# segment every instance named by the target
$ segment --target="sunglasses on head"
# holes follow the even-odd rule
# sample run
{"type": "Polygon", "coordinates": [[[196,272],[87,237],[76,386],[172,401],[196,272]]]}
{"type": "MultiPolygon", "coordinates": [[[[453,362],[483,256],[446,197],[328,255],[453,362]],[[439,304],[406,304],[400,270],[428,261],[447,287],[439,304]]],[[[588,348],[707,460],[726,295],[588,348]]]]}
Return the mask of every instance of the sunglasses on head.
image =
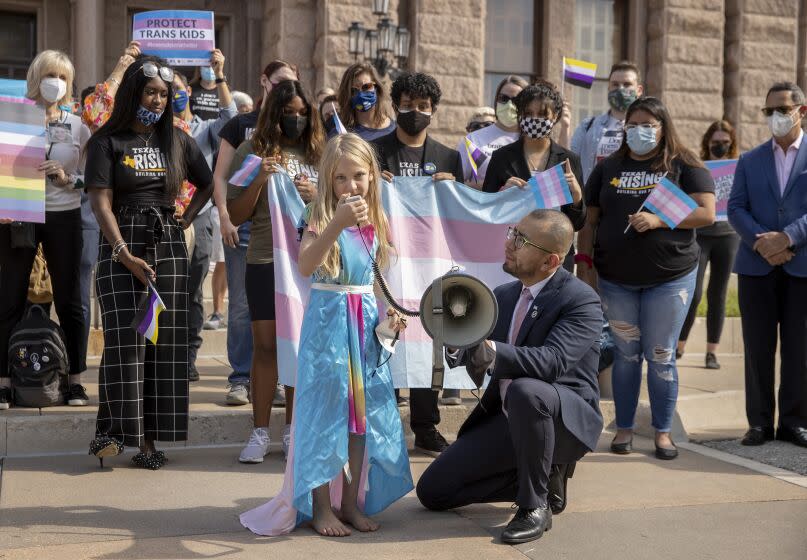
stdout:
{"type": "Polygon", "coordinates": [[[350,92],[354,95],[360,91],[365,92],[369,92],[375,90],[376,84],[373,82],[368,82],[361,85],[360,88],[352,87],[350,92]]]}
{"type": "Polygon", "coordinates": [[[772,116],[775,111],[783,115],[787,115],[791,114],[793,110],[799,106],[793,105],[788,106],[770,107],[763,107],[761,110],[763,114],[767,117],[772,116]]]}
{"type": "Polygon", "coordinates": [[[159,66],[152,62],[147,62],[143,64],[141,68],[145,76],[151,78],[155,78],[159,76],[162,80],[168,83],[172,83],[174,78],[174,72],[170,67],[164,66],[159,66]]]}

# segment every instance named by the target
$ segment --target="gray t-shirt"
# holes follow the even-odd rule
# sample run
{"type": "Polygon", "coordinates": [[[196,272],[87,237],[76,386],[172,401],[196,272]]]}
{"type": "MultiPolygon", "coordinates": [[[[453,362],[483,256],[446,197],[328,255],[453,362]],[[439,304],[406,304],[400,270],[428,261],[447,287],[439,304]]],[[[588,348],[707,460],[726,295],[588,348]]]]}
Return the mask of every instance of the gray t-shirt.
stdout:
{"type": "MultiPolygon", "coordinates": [[[[84,167],[83,149],[90,136],[90,130],[81,120],[78,116],[62,111],[60,117],[55,121],[48,123],[46,138],[46,159],[51,160],[56,160],[62,163],[65,174],[82,178],[84,167]]],[[[79,208],[81,204],[81,191],[76,189],[73,181],[64,186],[58,186],[46,176],[46,211],[60,211],[73,210],[79,208]]]]}

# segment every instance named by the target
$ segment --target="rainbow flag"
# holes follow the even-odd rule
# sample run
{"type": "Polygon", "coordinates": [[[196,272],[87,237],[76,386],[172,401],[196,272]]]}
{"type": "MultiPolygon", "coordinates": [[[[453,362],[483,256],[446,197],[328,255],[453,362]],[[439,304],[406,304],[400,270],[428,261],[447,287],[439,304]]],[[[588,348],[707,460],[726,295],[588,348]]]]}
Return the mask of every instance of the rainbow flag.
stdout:
{"type": "Polygon", "coordinates": [[[557,208],[573,202],[572,194],[564,173],[564,164],[560,163],[553,167],[542,172],[537,172],[528,180],[528,184],[532,187],[531,191],[535,197],[538,208],[548,209],[557,208]]]}
{"type": "Polygon", "coordinates": [[[248,187],[257,176],[260,170],[262,158],[254,154],[248,154],[246,158],[244,159],[240,168],[230,179],[229,183],[237,186],[248,187]]]}
{"type": "Polygon", "coordinates": [[[156,345],[158,338],[158,317],[166,308],[155,288],[153,284],[149,281],[146,292],[141,299],[139,306],[131,325],[135,330],[156,345]]]}
{"type": "Polygon", "coordinates": [[[487,160],[488,156],[484,154],[466,135],[465,140],[466,151],[472,172],[472,176],[475,181],[478,181],[478,168],[487,160]]]}
{"type": "MultiPolygon", "coordinates": [[[[456,265],[493,287],[512,281],[513,277],[502,271],[507,228],[538,207],[536,196],[528,189],[511,188],[497,193],[486,193],[456,182],[442,181],[437,189],[430,177],[395,177],[393,183],[382,182],[382,201],[390,223],[391,235],[397,255],[384,275],[393,295],[408,309],[418,309],[423,292],[434,280],[456,265]]],[[[300,245],[296,231],[305,207],[290,177],[283,172],[271,174],[268,192],[272,223],[278,363],[281,383],[295,385],[300,334],[305,305],[309,298],[311,279],[300,276],[297,265],[300,245]]],[[[431,387],[432,342],[417,318],[409,320],[407,328],[396,346],[396,351],[389,363],[395,385],[399,387],[431,387]]],[[[475,389],[464,368],[450,370],[446,366],[446,388],[475,389]]],[[[385,303],[380,300],[380,317],[385,316],[385,303]]]]}
{"type": "Polygon", "coordinates": [[[645,200],[642,206],[650,210],[660,218],[673,230],[694,211],[699,206],[696,202],[676,185],[666,178],[662,178],[660,182],[655,186],[650,194],[645,200]]]}
{"type": "Polygon", "coordinates": [[[563,57],[563,77],[564,81],[573,85],[590,89],[595,79],[597,68],[597,64],[575,59],[563,57]]]}
{"type": "MultiPolygon", "coordinates": [[[[22,102],[20,97],[13,95],[17,92],[6,83],[0,91],[0,218],[9,218],[17,221],[26,222],[45,223],[45,181],[44,174],[36,168],[46,159],[46,138],[44,110],[40,107],[22,102]]],[[[3,80],[3,82],[20,82],[9,80],[3,80]]]]}

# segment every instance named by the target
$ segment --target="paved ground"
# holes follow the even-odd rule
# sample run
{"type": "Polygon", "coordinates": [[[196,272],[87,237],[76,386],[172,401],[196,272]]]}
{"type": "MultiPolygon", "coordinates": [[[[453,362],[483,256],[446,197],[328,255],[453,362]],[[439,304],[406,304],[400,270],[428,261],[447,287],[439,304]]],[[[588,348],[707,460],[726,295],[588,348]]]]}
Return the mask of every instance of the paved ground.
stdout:
{"type": "Polygon", "coordinates": [[[731,440],[704,442],[706,446],[741,457],[757,461],[780,468],[792,471],[802,475],[807,475],[807,448],[798,447],[788,442],[773,441],[761,446],[742,446],[737,438],[731,440]]]}
{"type": "MultiPolygon", "coordinates": [[[[652,458],[652,441],[636,438],[638,452],[620,458],[605,452],[610,435],[604,434],[599,451],[584,458],[570,484],[570,504],[566,512],[554,519],[553,529],[540,541],[514,548],[499,544],[497,536],[512,513],[508,503],[467,507],[451,514],[424,511],[412,493],[378,517],[383,527],[378,533],[337,540],[324,539],[304,528],[284,538],[258,538],[240,527],[236,515],[277,493],[282,481],[283,462],[277,453],[261,465],[245,466],[236,462],[237,448],[171,450],[169,466],[154,473],[128,467],[128,456],[111,461],[113,467],[99,471],[92,457],[74,456],[4,460],[0,493],[0,559],[51,558],[154,559],[253,558],[359,558],[508,559],[539,558],[656,559],[679,558],[803,560],[807,544],[807,489],[688,451],[675,462],[661,462],[652,458]]],[[[430,460],[413,454],[412,473],[418,477],[430,460]]]]}

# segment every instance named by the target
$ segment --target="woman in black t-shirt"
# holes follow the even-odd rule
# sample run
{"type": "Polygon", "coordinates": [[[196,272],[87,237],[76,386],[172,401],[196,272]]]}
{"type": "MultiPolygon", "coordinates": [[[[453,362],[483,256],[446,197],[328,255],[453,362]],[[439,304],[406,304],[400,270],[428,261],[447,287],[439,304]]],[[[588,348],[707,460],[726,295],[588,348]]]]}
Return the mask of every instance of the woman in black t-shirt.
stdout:
{"type": "Polygon", "coordinates": [[[102,231],[95,285],[103,315],[104,347],[99,376],[99,408],[95,438],[89,450],[100,459],[121,453],[125,444],[141,448],[133,460],[138,467],[157,469],[163,465],[164,455],[153,446],[155,441],[182,441],[187,438],[188,412],[188,351],[187,328],[188,296],[188,256],[183,232],[209,199],[213,189],[211,172],[195,141],[174,127],[171,107],[173,72],[160,57],[140,56],[126,71],[116,95],[112,115],[89,141],[85,179],[94,212],[102,231]],[[160,315],[157,344],[151,344],[131,326],[141,302],[149,292],[148,283],[152,283],[166,308],[160,315]],[[198,188],[180,220],[175,218],[174,199],[185,178],[198,188]]]}
{"type": "Polygon", "coordinates": [[[623,454],[631,451],[632,436],[641,380],[643,357],[648,363],[648,386],[658,459],[675,459],[677,450],[669,435],[676,404],[678,388],[675,352],[676,343],[694,291],[699,252],[693,229],[712,224],[715,216],[714,184],[709,173],[697,157],[681,144],[666,107],[656,98],[644,97],[631,104],[626,117],[626,134],[620,149],[595,167],[586,185],[588,212],[586,225],[579,237],[579,276],[593,286],[597,283],[595,269],[599,276],[599,288],[605,314],[610,324],[616,348],[612,380],[618,432],[611,445],[613,453],[623,454]],[[696,201],[698,207],[672,231],[655,213],[639,210],[658,182],[665,176],[696,201]]]}

